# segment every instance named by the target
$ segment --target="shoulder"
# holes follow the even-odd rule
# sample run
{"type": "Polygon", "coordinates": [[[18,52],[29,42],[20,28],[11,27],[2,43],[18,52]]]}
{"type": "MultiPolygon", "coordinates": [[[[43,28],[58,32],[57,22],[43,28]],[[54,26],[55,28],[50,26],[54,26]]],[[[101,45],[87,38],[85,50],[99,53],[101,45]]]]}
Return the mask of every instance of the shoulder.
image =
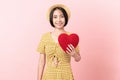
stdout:
{"type": "Polygon", "coordinates": [[[43,33],[42,36],[43,37],[45,37],[49,35],[51,33],[49,32],[45,32],[47,33],[43,33]]]}
{"type": "Polygon", "coordinates": [[[47,33],[43,33],[41,37],[41,39],[47,39],[49,37],[50,33],[51,32],[45,32],[47,33]]]}

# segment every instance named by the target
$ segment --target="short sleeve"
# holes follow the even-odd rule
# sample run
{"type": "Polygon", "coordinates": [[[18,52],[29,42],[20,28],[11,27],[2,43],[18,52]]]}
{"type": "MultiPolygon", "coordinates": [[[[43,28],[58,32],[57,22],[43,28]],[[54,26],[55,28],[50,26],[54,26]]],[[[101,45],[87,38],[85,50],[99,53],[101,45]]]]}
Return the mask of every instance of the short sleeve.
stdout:
{"type": "Polygon", "coordinates": [[[79,50],[80,48],[78,44],[77,47],[75,49],[78,54],[79,52],[79,50]]]}
{"type": "Polygon", "coordinates": [[[43,54],[45,53],[45,43],[44,36],[42,36],[37,49],[37,52],[41,52],[39,53],[43,54]]]}

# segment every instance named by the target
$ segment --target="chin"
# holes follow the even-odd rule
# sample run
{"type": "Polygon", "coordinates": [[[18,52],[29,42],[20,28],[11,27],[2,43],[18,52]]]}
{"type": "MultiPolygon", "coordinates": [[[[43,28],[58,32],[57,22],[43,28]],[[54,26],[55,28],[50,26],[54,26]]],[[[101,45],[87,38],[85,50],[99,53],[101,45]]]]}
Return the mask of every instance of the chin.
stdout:
{"type": "Polygon", "coordinates": [[[63,26],[56,26],[57,29],[61,29],[65,27],[63,26]]]}
{"type": "Polygon", "coordinates": [[[56,28],[60,29],[64,28],[64,26],[56,26],[56,28]]]}

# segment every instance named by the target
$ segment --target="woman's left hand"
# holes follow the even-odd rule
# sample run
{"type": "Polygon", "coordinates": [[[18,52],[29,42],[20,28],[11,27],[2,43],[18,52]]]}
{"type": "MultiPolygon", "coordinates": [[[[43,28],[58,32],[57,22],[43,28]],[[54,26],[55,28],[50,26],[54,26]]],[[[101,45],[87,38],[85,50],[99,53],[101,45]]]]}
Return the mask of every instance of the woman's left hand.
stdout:
{"type": "Polygon", "coordinates": [[[75,47],[71,44],[69,44],[67,48],[66,53],[72,56],[73,58],[74,56],[75,61],[78,62],[79,62],[81,58],[79,53],[77,53],[75,47]]]}
{"type": "Polygon", "coordinates": [[[67,48],[66,53],[72,56],[74,56],[76,53],[75,47],[71,44],[69,44],[67,48]]]}

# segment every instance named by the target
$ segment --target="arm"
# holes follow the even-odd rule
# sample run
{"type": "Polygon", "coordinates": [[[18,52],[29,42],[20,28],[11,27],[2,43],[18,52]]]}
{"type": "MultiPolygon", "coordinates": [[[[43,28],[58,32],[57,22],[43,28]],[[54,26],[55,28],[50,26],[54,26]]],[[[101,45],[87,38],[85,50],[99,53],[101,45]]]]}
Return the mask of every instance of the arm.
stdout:
{"type": "Polygon", "coordinates": [[[81,59],[81,57],[79,53],[77,53],[73,45],[71,43],[70,46],[69,44],[66,52],[74,58],[76,62],[79,62],[81,59]]]}
{"type": "Polygon", "coordinates": [[[81,60],[81,57],[79,53],[73,53],[75,54],[71,56],[74,57],[75,61],[78,62],[81,60]]]}
{"type": "Polygon", "coordinates": [[[40,54],[40,56],[38,66],[38,80],[42,80],[42,77],[45,65],[45,54],[40,54]]]}

